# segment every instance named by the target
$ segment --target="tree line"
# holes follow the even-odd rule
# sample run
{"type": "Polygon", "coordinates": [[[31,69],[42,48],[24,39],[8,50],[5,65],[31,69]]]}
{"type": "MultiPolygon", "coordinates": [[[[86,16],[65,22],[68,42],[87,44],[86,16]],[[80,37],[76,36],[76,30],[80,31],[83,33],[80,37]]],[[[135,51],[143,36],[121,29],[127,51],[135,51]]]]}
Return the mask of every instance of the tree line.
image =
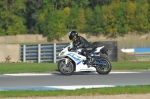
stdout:
{"type": "Polygon", "coordinates": [[[64,35],[71,30],[77,30],[78,32],[87,33],[93,35],[100,35],[98,34],[111,35],[113,36],[118,35],[124,35],[131,32],[139,34],[148,33],[150,29],[150,0],[0,0],[0,35],[2,36],[6,35],[29,34],[42,34],[48,37],[49,40],[58,39],[64,35]]]}

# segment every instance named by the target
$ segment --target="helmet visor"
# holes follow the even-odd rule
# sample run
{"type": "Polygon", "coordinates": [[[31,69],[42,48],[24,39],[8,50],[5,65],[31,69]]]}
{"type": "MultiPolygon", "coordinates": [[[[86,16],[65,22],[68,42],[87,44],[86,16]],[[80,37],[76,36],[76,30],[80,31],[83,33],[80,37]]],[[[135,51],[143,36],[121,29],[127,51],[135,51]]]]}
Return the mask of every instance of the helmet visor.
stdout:
{"type": "Polygon", "coordinates": [[[73,36],[72,40],[73,42],[76,38],[76,34],[75,36],[73,36]]]}

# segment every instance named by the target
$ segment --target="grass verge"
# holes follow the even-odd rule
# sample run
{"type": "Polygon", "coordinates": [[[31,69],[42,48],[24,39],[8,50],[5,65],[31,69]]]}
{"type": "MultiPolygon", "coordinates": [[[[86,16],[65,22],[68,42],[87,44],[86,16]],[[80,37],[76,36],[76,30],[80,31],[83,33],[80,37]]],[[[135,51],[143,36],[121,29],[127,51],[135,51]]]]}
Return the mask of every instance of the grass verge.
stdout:
{"type": "Polygon", "coordinates": [[[0,96],[1,98],[12,97],[39,97],[56,96],[74,96],[91,95],[109,95],[126,94],[145,94],[150,93],[150,85],[140,85],[138,86],[126,86],[122,87],[120,86],[116,87],[102,88],[85,89],[69,90],[55,90],[51,91],[49,90],[45,91],[41,90],[37,91],[30,90],[22,91],[0,91],[0,96]]]}
{"type": "Polygon", "coordinates": [[[150,61],[136,61],[134,62],[112,62],[112,69],[115,70],[149,70],[150,68],[150,61]]]}
{"type": "MultiPolygon", "coordinates": [[[[57,70],[57,64],[55,63],[0,63],[0,74],[18,73],[43,73],[55,71],[57,70]]],[[[142,69],[146,70],[150,69],[150,61],[145,61],[147,62],[114,62],[110,63],[112,64],[112,70],[144,70],[142,69]]]]}
{"type": "Polygon", "coordinates": [[[54,71],[58,70],[57,69],[57,64],[53,63],[0,63],[0,74],[16,73],[44,73],[54,71]]]}

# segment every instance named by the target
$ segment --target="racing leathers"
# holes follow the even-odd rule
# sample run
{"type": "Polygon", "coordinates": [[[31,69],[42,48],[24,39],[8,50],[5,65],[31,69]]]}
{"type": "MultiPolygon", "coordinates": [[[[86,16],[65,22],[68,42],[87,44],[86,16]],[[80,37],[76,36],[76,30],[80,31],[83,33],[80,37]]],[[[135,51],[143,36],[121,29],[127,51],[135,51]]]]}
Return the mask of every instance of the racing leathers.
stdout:
{"type": "MultiPolygon", "coordinates": [[[[90,53],[93,49],[92,44],[86,40],[86,39],[81,36],[77,36],[79,37],[74,41],[73,42],[73,48],[79,49],[77,48],[82,48],[82,55],[86,56],[86,58],[91,58],[89,54],[89,51],[90,53]]],[[[83,62],[87,64],[88,61],[86,60],[83,62]]],[[[88,67],[89,67],[89,66],[88,65],[88,67]]]]}

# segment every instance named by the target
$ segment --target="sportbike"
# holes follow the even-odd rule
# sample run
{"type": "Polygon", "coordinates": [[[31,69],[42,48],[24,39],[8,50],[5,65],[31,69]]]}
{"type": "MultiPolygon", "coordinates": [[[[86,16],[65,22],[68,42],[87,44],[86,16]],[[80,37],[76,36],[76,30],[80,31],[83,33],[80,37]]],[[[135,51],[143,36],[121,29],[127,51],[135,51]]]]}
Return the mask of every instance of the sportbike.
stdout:
{"type": "Polygon", "coordinates": [[[86,60],[86,57],[81,53],[82,51],[82,49],[70,50],[71,45],[69,45],[62,49],[62,50],[58,55],[58,56],[60,59],[58,62],[58,69],[61,74],[66,75],[71,75],[75,72],[80,72],[84,71],[89,72],[95,71],[100,74],[107,74],[111,71],[112,65],[111,67],[111,63],[108,58],[109,57],[105,57],[108,55],[108,51],[104,46],[98,47],[95,48],[91,50],[90,55],[92,57],[88,58],[87,57],[87,64],[83,62],[85,61],[83,60],[86,60]],[[88,67],[89,65],[91,67],[88,67]],[[87,65],[88,63],[88,66],[87,65]]]}

